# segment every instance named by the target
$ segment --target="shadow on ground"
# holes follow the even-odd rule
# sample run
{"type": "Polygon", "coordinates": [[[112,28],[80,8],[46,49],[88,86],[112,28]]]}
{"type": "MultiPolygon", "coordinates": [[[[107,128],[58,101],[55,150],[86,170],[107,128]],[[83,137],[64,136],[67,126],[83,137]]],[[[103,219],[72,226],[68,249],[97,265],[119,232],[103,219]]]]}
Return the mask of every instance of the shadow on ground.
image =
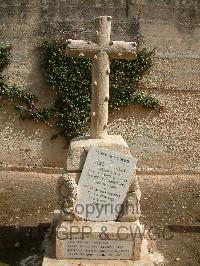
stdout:
{"type": "Polygon", "coordinates": [[[44,252],[43,239],[44,241],[45,236],[48,232],[50,224],[39,224],[39,226],[26,227],[18,226],[0,226],[0,266],[7,265],[41,265],[42,260],[44,252]]]}

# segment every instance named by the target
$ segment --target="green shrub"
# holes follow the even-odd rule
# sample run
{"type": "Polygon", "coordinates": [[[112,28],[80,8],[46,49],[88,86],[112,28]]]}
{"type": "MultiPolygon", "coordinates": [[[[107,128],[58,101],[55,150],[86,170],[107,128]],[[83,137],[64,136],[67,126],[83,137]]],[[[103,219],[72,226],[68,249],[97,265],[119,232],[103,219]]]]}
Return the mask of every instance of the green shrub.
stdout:
{"type": "MultiPolygon", "coordinates": [[[[50,108],[37,108],[36,103],[37,99],[31,94],[19,89],[15,86],[10,87],[6,85],[4,78],[1,75],[0,88],[0,94],[1,98],[7,99],[19,104],[14,108],[20,112],[20,118],[25,119],[33,119],[39,121],[45,121],[53,117],[56,119],[56,125],[59,130],[58,134],[64,135],[68,142],[71,138],[83,135],[88,129],[88,123],[90,119],[90,111],[92,79],[91,72],[91,59],[80,59],[70,58],[66,56],[66,43],[55,40],[50,42],[46,41],[40,46],[41,56],[41,66],[46,81],[54,91],[55,98],[50,108]]],[[[111,60],[110,87],[110,94],[109,109],[117,109],[132,104],[138,103],[147,108],[152,109],[159,108],[159,102],[154,98],[143,93],[137,91],[140,82],[143,76],[147,74],[153,65],[153,61],[154,51],[149,51],[143,50],[138,53],[137,60],[133,61],[121,60],[111,60]]],[[[10,48],[0,48],[0,59],[1,73],[9,62],[10,52],[10,48]]]]}

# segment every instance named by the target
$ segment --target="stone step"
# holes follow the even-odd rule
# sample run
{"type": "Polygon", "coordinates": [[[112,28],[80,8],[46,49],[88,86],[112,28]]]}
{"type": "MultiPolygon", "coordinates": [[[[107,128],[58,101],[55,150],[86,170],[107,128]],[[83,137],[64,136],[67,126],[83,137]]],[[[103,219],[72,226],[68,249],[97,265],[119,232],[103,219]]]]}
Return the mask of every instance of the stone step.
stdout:
{"type": "Polygon", "coordinates": [[[60,260],[52,259],[44,257],[43,263],[42,266],[113,266],[153,266],[153,262],[152,262],[147,259],[143,259],[133,262],[134,261],[124,260],[125,261],[117,260],[106,260],[108,261],[102,260],[91,260],[73,259],[60,260]]]}

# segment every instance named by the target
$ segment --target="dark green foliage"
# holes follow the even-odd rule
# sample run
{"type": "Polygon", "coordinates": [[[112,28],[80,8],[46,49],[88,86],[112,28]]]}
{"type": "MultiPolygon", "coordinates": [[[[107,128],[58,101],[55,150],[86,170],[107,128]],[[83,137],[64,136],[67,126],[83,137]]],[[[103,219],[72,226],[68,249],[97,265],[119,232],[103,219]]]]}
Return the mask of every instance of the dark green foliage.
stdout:
{"type": "Polygon", "coordinates": [[[151,68],[153,64],[152,58],[154,54],[154,51],[146,52],[144,49],[137,54],[137,60],[132,61],[118,60],[111,61],[110,89],[110,107],[114,109],[129,105],[138,103],[142,105],[146,108],[152,109],[155,108],[159,108],[159,104],[157,100],[150,96],[145,95],[143,92],[138,92],[137,90],[140,82],[143,76],[148,73],[151,68]]]}
{"type": "Polygon", "coordinates": [[[54,89],[55,93],[55,100],[53,106],[53,112],[57,119],[57,126],[62,129],[60,133],[65,135],[68,140],[72,138],[83,134],[87,129],[87,123],[90,117],[90,109],[91,87],[91,60],[79,59],[70,58],[66,57],[65,52],[66,46],[55,41],[55,42],[49,43],[45,42],[42,46],[44,52],[43,56],[42,65],[43,70],[47,83],[54,89]]]}
{"type": "Polygon", "coordinates": [[[7,65],[9,64],[10,58],[10,52],[11,46],[1,45],[0,46],[0,73],[2,73],[2,72],[7,65]]]}
{"type": "MultiPolygon", "coordinates": [[[[36,108],[34,96],[19,90],[15,87],[8,88],[2,80],[2,87],[6,88],[5,93],[1,88],[0,96],[5,96],[14,101],[23,103],[23,105],[15,107],[20,113],[20,117],[24,119],[34,119],[38,121],[45,121],[52,117],[55,118],[57,127],[60,129],[58,134],[64,135],[67,140],[77,136],[82,135],[87,131],[90,117],[91,85],[92,78],[91,75],[91,60],[87,59],[82,59],[68,58],[65,53],[66,47],[65,43],[56,40],[51,42],[45,42],[40,46],[41,54],[41,65],[46,82],[53,88],[55,95],[54,101],[50,108],[36,108]]],[[[159,104],[157,100],[152,97],[137,91],[139,83],[144,75],[149,71],[153,64],[152,58],[155,51],[148,52],[143,50],[138,53],[137,60],[133,61],[119,60],[115,60],[111,61],[110,85],[110,98],[109,105],[110,109],[115,109],[132,104],[138,103],[149,109],[159,108],[159,104]]],[[[0,57],[5,63],[1,70],[9,63],[1,54],[0,57]]],[[[9,58],[9,51],[6,56],[9,58]]]]}

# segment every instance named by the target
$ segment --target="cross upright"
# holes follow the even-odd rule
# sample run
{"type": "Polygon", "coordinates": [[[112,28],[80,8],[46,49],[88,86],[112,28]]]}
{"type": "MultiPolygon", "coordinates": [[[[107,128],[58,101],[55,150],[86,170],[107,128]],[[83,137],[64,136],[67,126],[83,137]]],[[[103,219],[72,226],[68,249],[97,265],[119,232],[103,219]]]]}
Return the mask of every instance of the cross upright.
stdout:
{"type": "Polygon", "coordinates": [[[94,32],[92,41],[76,40],[67,39],[67,56],[71,57],[86,58],[92,58],[92,89],[91,112],[91,116],[90,137],[95,139],[104,138],[107,134],[108,112],[109,90],[110,59],[124,59],[131,60],[136,59],[136,42],[110,41],[111,27],[111,16],[103,16],[95,18],[94,23],[94,32]]]}

